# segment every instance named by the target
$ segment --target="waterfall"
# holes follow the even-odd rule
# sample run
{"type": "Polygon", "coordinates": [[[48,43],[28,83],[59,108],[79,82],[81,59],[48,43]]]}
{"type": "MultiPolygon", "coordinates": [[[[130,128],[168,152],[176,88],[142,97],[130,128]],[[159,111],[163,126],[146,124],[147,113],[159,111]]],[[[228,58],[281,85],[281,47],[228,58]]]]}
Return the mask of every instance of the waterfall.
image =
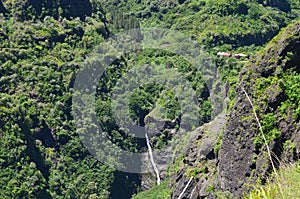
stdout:
{"type": "Polygon", "coordinates": [[[156,174],[157,181],[157,185],[160,185],[160,181],[161,181],[159,174],[159,171],[155,163],[153,156],[153,154],[149,139],[147,133],[147,131],[145,131],[145,136],[147,144],[148,150],[148,152],[152,166],[156,174]]]}

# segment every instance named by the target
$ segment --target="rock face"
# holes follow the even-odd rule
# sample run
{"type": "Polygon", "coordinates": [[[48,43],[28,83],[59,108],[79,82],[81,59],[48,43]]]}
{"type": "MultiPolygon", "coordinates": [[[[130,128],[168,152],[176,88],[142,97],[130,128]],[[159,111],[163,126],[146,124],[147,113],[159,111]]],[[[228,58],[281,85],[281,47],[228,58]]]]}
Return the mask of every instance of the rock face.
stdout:
{"type": "MultiPolygon", "coordinates": [[[[292,162],[299,159],[300,155],[300,130],[299,116],[295,109],[300,106],[296,103],[295,108],[289,107],[284,108],[282,104],[286,104],[292,99],[289,95],[288,91],[284,90],[281,85],[286,81],[284,78],[287,71],[293,71],[294,76],[299,74],[300,46],[300,21],[281,33],[268,45],[263,55],[256,58],[256,62],[249,67],[245,68],[240,77],[240,85],[243,86],[253,102],[267,138],[268,138],[270,150],[276,155],[273,159],[275,166],[280,166],[281,162],[292,162]],[[261,82],[264,86],[261,88],[257,82],[261,82]],[[276,119],[271,120],[271,117],[276,119]]],[[[250,186],[245,185],[253,183],[259,178],[263,181],[272,169],[266,150],[264,143],[257,144],[257,140],[262,140],[257,122],[254,117],[251,105],[245,95],[240,86],[237,86],[237,93],[236,102],[229,115],[229,118],[219,155],[219,169],[221,185],[221,189],[229,191],[240,198],[243,192],[249,190],[250,186]]]]}
{"type": "Polygon", "coordinates": [[[186,186],[187,186],[186,190],[182,195],[182,198],[190,198],[194,199],[208,197],[213,197],[212,193],[218,186],[217,161],[215,154],[215,148],[221,136],[226,123],[226,116],[220,114],[215,120],[193,131],[190,135],[186,150],[184,159],[180,162],[178,166],[180,169],[175,175],[174,179],[175,183],[173,192],[172,193],[172,198],[177,199],[182,193],[186,186]],[[191,182],[188,186],[187,185],[191,177],[193,178],[191,182]]]}
{"type": "Polygon", "coordinates": [[[287,28],[269,43],[265,50],[257,56],[255,62],[244,68],[240,76],[240,81],[236,89],[236,100],[235,104],[228,114],[227,121],[221,117],[210,123],[211,129],[199,128],[192,132],[187,149],[183,157],[175,167],[176,172],[171,177],[172,181],[169,186],[173,187],[172,198],[178,198],[193,175],[194,179],[187,188],[182,198],[240,198],[251,189],[251,184],[255,184],[259,178],[263,183],[269,174],[273,171],[269,157],[250,103],[241,87],[245,89],[253,103],[273,157],[272,160],[277,168],[283,163],[291,163],[300,159],[300,134],[299,93],[300,89],[298,77],[300,72],[300,21],[287,28]]]}

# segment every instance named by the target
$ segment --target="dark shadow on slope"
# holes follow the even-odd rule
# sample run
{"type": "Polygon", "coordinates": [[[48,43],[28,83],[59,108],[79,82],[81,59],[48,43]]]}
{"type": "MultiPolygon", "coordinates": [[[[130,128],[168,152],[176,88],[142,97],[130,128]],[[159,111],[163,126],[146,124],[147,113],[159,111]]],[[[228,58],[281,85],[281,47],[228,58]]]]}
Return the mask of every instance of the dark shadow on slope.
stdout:
{"type": "Polygon", "coordinates": [[[26,152],[30,159],[30,161],[31,161],[35,163],[37,168],[41,173],[46,180],[47,182],[49,179],[50,173],[48,167],[44,161],[44,159],[41,155],[41,154],[39,150],[36,146],[33,138],[32,137],[30,129],[27,124],[23,121],[20,121],[19,124],[20,127],[22,132],[24,133],[24,139],[25,139],[27,144],[27,148],[26,152]]]}
{"type": "Polygon", "coordinates": [[[298,73],[300,73],[300,69],[299,65],[300,61],[300,50],[299,52],[300,46],[300,41],[295,41],[295,42],[291,44],[283,51],[282,56],[287,57],[288,57],[288,60],[284,68],[284,70],[290,69],[291,68],[295,68],[295,71],[298,73]]]}
{"type": "Polygon", "coordinates": [[[291,7],[289,2],[287,1],[289,0],[266,0],[268,1],[263,0],[259,0],[256,2],[263,4],[267,6],[275,7],[282,11],[286,12],[290,12],[291,11],[291,7]]]}
{"type": "Polygon", "coordinates": [[[2,2],[1,0],[0,3],[0,13],[4,13],[4,15],[7,11],[2,2]]]}
{"type": "Polygon", "coordinates": [[[132,195],[137,193],[137,189],[141,184],[141,178],[140,174],[134,173],[128,173],[120,171],[116,171],[114,174],[114,177],[115,179],[111,187],[110,192],[110,199],[129,199],[133,196],[132,195]]]}

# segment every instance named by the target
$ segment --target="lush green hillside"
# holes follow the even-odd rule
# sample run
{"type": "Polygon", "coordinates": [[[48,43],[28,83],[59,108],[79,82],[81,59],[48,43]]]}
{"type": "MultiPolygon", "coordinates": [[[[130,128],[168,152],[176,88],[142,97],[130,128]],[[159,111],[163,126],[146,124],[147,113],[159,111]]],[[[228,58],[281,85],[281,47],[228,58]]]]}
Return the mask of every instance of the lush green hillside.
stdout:
{"type": "Polygon", "coordinates": [[[4,2],[8,11],[5,16],[1,16],[0,28],[1,36],[0,42],[1,48],[0,63],[0,131],[1,137],[0,142],[1,198],[107,198],[109,194],[109,189],[113,179],[113,170],[103,165],[93,158],[82,145],[74,130],[71,113],[71,95],[70,87],[81,62],[94,46],[103,40],[108,34],[101,9],[92,17],[87,17],[84,22],[77,18],[72,20],[64,18],[57,20],[51,16],[43,16],[52,9],[43,6],[43,13],[25,11],[21,6],[28,5],[22,1],[4,2]],[[29,19],[29,15],[36,16],[35,20],[29,19]],[[17,10],[24,11],[24,13],[17,13],[17,10]]]}
{"type": "MultiPolygon", "coordinates": [[[[74,118],[71,113],[72,101],[72,89],[76,75],[93,48],[115,33],[134,28],[159,27],[180,31],[200,43],[215,62],[221,74],[221,78],[229,84],[230,107],[233,106],[236,93],[234,87],[238,80],[238,76],[245,63],[256,59],[256,53],[284,27],[299,18],[300,5],[298,0],[267,1],[241,0],[236,1],[226,0],[211,1],[181,0],[150,1],[142,0],[114,1],[90,0],[45,0],[41,1],[27,0],[2,0],[0,4],[0,175],[0,198],[101,198],[126,199],[140,190],[143,175],[119,172],[95,159],[83,145],[76,131],[74,118]],[[229,51],[250,55],[250,59],[242,61],[231,58],[226,59],[216,56],[217,51],[229,51]]],[[[195,70],[189,63],[173,53],[151,50],[126,54],[114,62],[100,79],[97,86],[96,105],[98,120],[106,135],[115,143],[124,149],[134,151],[145,151],[145,140],[137,139],[124,133],[116,123],[111,112],[111,93],[119,78],[129,70],[131,64],[155,63],[159,70],[166,66],[174,68],[189,81],[196,92],[196,97],[199,102],[199,126],[211,120],[212,105],[209,101],[210,94],[199,71],[195,70]]],[[[138,124],[144,126],[146,115],[154,116],[153,107],[156,103],[168,111],[161,117],[170,122],[175,121],[174,127],[166,128],[150,141],[154,149],[163,148],[172,138],[172,128],[177,129],[180,122],[180,108],[174,92],[156,84],[148,84],[140,87],[129,97],[130,105],[130,117],[138,124]]],[[[285,89],[288,99],[278,109],[282,117],[291,117],[295,120],[299,121],[298,94],[298,87],[293,86],[300,80],[294,73],[300,71],[291,69],[284,73],[279,73],[281,78],[290,80],[280,83],[281,89],[285,89]],[[290,107],[297,112],[290,114],[286,107],[290,107]]],[[[265,79],[261,76],[256,83],[255,97],[262,98],[267,89],[277,82],[277,77],[265,79]]],[[[149,198],[163,190],[163,196],[168,198],[171,194],[169,182],[165,181],[162,185],[134,197],[139,198],[149,198]]],[[[279,136],[272,123],[277,118],[270,112],[263,117],[264,130],[270,131],[269,138],[279,136]]],[[[254,141],[258,151],[262,146],[262,140],[258,138],[254,141]]],[[[297,146],[288,144],[289,138],[286,143],[293,153],[297,146]]],[[[288,54],[292,59],[294,54],[288,54]]],[[[117,157],[111,156],[112,161],[117,157]]]]}
{"type": "MultiPolygon", "coordinates": [[[[139,19],[141,23],[141,27],[157,27],[170,28],[187,34],[201,44],[210,53],[216,64],[221,75],[225,81],[229,80],[231,86],[237,81],[238,74],[244,64],[231,59],[220,59],[215,56],[217,52],[228,51],[235,53],[245,53],[249,55],[254,56],[257,51],[276,35],[278,34],[281,28],[292,22],[300,16],[300,6],[298,1],[291,0],[289,1],[260,1],[250,0],[230,1],[226,0],[222,1],[214,1],[210,0],[202,1],[192,1],[194,0],[178,1],[173,0],[167,1],[105,1],[105,8],[108,12],[115,7],[122,11],[123,18],[132,17],[139,19]],[[287,11],[284,7],[288,7],[287,11]]],[[[110,30],[122,30],[122,27],[114,26],[110,30]]],[[[109,19],[114,19],[117,14],[109,15],[109,19]]]]}

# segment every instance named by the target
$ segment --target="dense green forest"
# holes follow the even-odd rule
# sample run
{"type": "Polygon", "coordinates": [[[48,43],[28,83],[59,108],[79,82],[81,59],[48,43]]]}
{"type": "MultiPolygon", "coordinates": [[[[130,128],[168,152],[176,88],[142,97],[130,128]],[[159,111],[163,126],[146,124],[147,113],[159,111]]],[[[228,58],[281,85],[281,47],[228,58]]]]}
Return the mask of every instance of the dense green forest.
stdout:
{"type": "MultiPolygon", "coordinates": [[[[120,171],[98,160],[84,145],[80,136],[84,130],[76,128],[72,105],[73,87],[77,75],[93,57],[95,50],[113,36],[132,29],[160,28],[182,33],[196,42],[207,52],[203,58],[211,60],[219,73],[220,81],[212,85],[215,92],[226,86],[226,94],[220,93],[216,97],[221,103],[226,102],[221,111],[224,115],[238,110],[239,101],[237,88],[240,82],[247,81],[245,87],[252,97],[258,101],[255,105],[269,144],[280,137],[286,128],[295,133],[285,139],[281,147],[293,155],[286,155],[286,163],[299,159],[299,121],[300,115],[299,36],[298,29],[283,32],[284,27],[295,25],[300,16],[300,4],[298,0],[153,0],[129,0],[125,1],[113,0],[1,0],[0,5],[0,188],[0,198],[74,198],[91,199],[102,198],[123,199],[132,198],[176,198],[176,176],[180,174],[181,168],[188,167],[183,154],[175,157],[162,176],[163,181],[160,186],[155,186],[155,182],[146,183],[148,187],[143,187],[144,179],[153,179],[150,174],[128,173],[120,171]],[[247,58],[240,58],[216,56],[218,52],[244,53],[247,58]],[[275,91],[274,98],[280,98],[279,102],[274,99],[271,103],[269,98],[275,91]],[[256,68],[252,65],[263,67],[265,71],[256,68]],[[279,121],[287,121],[286,125],[279,123],[279,121]],[[282,53],[277,56],[276,49],[282,53]]],[[[165,121],[167,125],[149,139],[154,151],[166,148],[168,144],[178,141],[174,132],[178,132],[185,119],[198,122],[186,132],[192,131],[214,120],[214,109],[218,106],[211,101],[212,91],[206,82],[204,75],[185,59],[173,52],[154,49],[147,49],[139,51],[130,52],[116,58],[105,70],[96,85],[95,106],[97,121],[103,132],[99,137],[104,136],[123,150],[134,152],[148,152],[145,138],[137,138],[124,127],[128,121],[116,122],[112,111],[118,108],[118,104],[111,103],[113,93],[119,90],[126,90],[126,84],[119,86],[119,81],[135,65],[142,66],[147,65],[156,66],[151,70],[161,72],[170,67],[187,80],[195,92],[195,100],[199,102],[197,107],[184,119],[181,113],[181,103],[176,92],[163,85],[154,82],[139,86],[133,93],[124,93],[122,97],[129,102],[129,116],[136,125],[144,127],[149,119],[153,117],[156,122],[165,121]]],[[[202,176],[210,172],[209,162],[199,162],[198,166],[185,171],[186,176],[202,176]]],[[[253,136],[254,156],[259,156],[264,149],[264,142],[261,136],[253,136]]],[[[223,132],[214,148],[214,158],[218,158],[221,148],[223,132]]],[[[132,75],[126,80],[135,81],[142,78],[145,68],[140,67],[139,75],[132,75]]],[[[106,158],[114,162],[118,162],[119,154],[111,154],[106,158]]],[[[211,186],[210,190],[222,194],[221,187],[211,186]]],[[[264,184],[263,176],[255,175],[255,180],[261,178],[264,184]]],[[[252,116],[245,116],[242,121],[250,120],[252,116]]],[[[253,161],[259,162],[259,157],[255,157],[253,161]]],[[[215,167],[214,175],[218,175],[215,167]]],[[[185,143],[183,138],[179,142],[185,143]]],[[[186,98],[184,103],[189,104],[186,98]]],[[[242,196],[234,193],[238,197],[242,196]]]]}

